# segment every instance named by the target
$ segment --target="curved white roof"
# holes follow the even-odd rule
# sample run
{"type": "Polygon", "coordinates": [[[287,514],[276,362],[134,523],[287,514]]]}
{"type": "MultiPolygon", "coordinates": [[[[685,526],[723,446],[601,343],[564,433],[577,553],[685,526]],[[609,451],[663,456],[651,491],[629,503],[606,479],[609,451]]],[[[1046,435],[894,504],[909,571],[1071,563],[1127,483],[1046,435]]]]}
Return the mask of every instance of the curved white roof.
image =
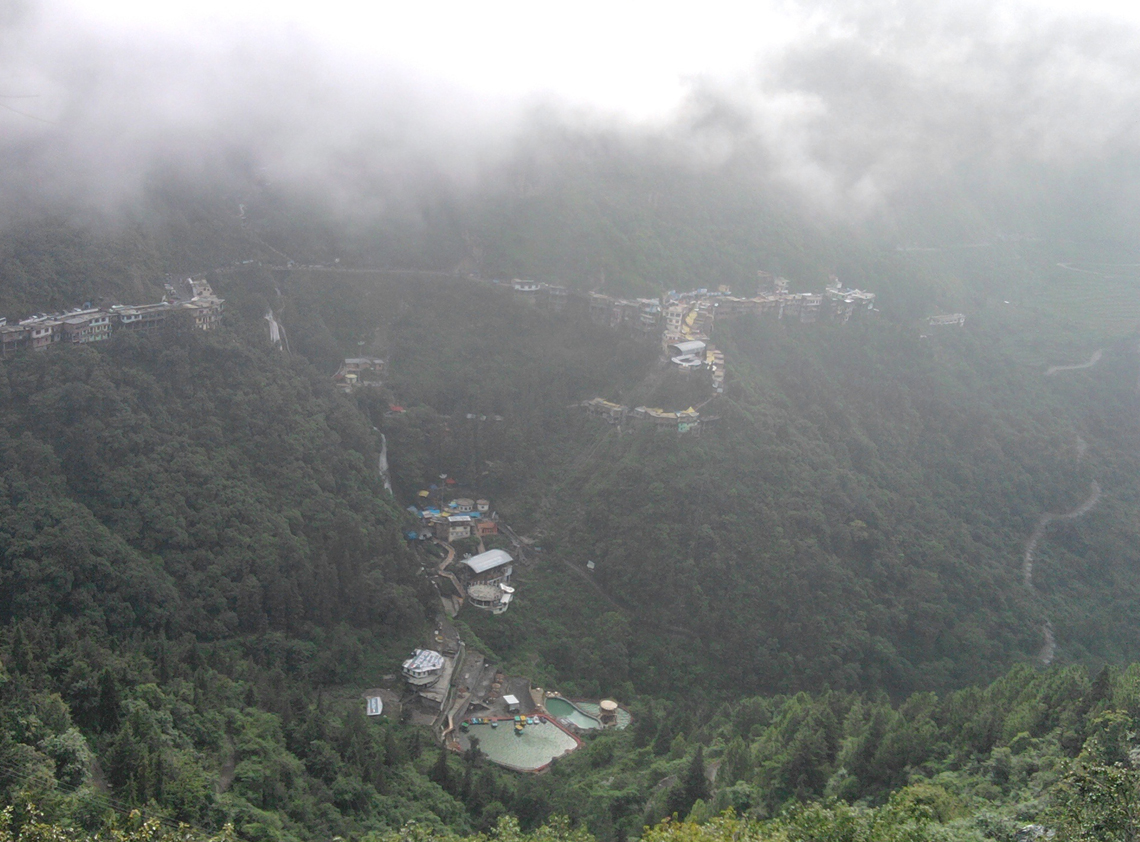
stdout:
{"type": "Polygon", "coordinates": [[[475,573],[480,573],[513,562],[513,558],[506,552],[500,549],[493,549],[464,560],[459,563],[469,567],[475,573]]]}
{"type": "Polygon", "coordinates": [[[684,355],[703,351],[706,347],[706,343],[698,340],[690,340],[670,343],[670,347],[674,348],[678,351],[680,355],[684,355]]]}

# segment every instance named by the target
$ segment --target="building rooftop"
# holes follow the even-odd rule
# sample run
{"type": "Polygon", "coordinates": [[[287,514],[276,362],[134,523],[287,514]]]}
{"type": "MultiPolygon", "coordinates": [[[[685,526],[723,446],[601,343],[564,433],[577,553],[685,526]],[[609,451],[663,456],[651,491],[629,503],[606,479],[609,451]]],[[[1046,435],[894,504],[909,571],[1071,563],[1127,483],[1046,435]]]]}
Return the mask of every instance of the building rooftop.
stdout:
{"type": "Polygon", "coordinates": [[[459,563],[469,567],[475,573],[480,573],[513,562],[513,558],[506,552],[500,549],[493,549],[464,560],[459,563]]]}
{"type": "Polygon", "coordinates": [[[434,671],[442,668],[444,664],[444,658],[442,654],[433,650],[419,649],[415,649],[412,658],[405,661],[402,665],[403,671],[434,671]]]}
{"type": "Polygon", "coordinates": [[[468,586],[467,591],[469,597],[480,602],[490,602],[501,599],[503,593],[498,585],[482,584],[476,584],[468,586]]]}

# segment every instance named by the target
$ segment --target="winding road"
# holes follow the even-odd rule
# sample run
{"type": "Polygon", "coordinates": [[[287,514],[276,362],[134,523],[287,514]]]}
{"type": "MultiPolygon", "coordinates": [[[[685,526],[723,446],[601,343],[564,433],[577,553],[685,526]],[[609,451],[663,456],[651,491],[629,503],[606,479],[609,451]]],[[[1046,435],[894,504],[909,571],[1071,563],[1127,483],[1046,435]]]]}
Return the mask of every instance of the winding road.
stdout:
{"type": "MultiPolygon", "coordinates": [[[[1110,274],[1089,269],[1082,269],[1070,262],[1059,262],[1055,265],[1069,271],[1085,274],[1091,274],[1099,277],[1112,278],[1124,277],[1123,275],[1115,274],[1110,274]]],[[[1140,267],[1140,263],[1092,263],[1087,265],[1100,266],[1106,268],[1136,268],[1140,267]]]]}
{"type": "Polygon", "coordinates": [[[1090,486],[1090,494],[1080,505],[1068,512],[1061,514],[1046,513],[1040,517],[1037,524],[1026,545],[1023,560],[1023,579],[1026,586],[1033,588],[1033,564],[1036,547],[1048,526],[1054,521],[1069,520],[1080,517],[1092,510],[1100,499],[1102,491],[1098,481],[1093,481],[1090,486]]]}
{"type": "MultiPolygon", "coordinates": [[[[1025,546],[1022,562],[1022,574],[1024,585],[1032,591],[1034,588],[1033,574],[1036,549],[1050,524],[1056,521],[1071,520],[1084,516],[1096,506],[1102,495],[1102,490],[1097,480],[1091,481],[1089,494],[1084,501],[1071,510],[1062,514],[1045,513],[1041,515],[1025,546]]],[[[1038,654],[1038,658],[1043,665],[1048,666],[1055,659],[1057,644],[1051,620],[1045,618],[1042,624],[1043,644],[1038,654]]],[[[1045,372],[1045,376],[1051,376],[1059,372],[1087,369],[1096,365],[1103,357],[1103,349],[1097,349],[1085,363],[1062,366],[1051,366],[1045,372]]],[[[1081,460],[1087,451],[1088,443],[1078,434],[1075,442],[1077,461],[1081,460]]],[[[1077,271],[1085,271],[1061,264],[1057,265],[1077,271]]]]}
{"type": "Polygon", "coordinates": [[[1094,366],[1099,362],[1103,355],[1103,349],[1098,349],[1093,353],[1088,361],[1084,363],[1078,364],[1059,366],[1051,366],[1045,371],[1045,376],[1051,376],[1058,372],[1080,370],[1090,368],[1094,366]]]}

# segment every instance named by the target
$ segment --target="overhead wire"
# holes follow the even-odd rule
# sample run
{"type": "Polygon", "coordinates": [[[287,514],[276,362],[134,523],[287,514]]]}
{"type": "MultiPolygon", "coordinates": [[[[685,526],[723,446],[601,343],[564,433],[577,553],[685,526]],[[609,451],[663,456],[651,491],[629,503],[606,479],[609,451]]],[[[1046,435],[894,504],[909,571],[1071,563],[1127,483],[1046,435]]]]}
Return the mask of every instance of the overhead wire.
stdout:
{"type": "Polygon", "coordinates": [[[51,125],[59,125],[57,121],[51,120],[16,109],[0,101],[0,108],[33,120],[51,125]]]}

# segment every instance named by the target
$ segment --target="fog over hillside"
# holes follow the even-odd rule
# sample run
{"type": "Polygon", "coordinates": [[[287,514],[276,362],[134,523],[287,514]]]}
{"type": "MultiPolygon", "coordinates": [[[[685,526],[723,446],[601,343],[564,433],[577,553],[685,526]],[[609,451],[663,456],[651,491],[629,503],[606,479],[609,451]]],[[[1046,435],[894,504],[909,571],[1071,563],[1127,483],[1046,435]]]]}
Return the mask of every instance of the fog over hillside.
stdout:
{"type": "MultiPolygon", "coordinates": [[[[455,45],[445,13],[438,22],[440,51],[413,60],[382,37],[337,40],[330,31],[354,29],[352,14],[306,26],[306,20],[209,17],[186,25],[124,22],[131,10],[102,14],[62,3],[10,4],[0,23],[0,134],[3,196],[76,199],[110,210],[135,197],[149,175],[172,165],[194,174],[221,172],[320,189],[334,208],[386,212],[421,190],[471,189],[491,167],[541,139],[549,128],[610,138],[699,169],[741,164],[762,183],[791,187],[817,208],[841,215],[877,213],[900,196],[944,184],[967,185],[1003,177],[1037,180],[1043,171],[1064,175],[1131,160],[1137,145],[1139,32],[1131,23],[1004,4],[917,3],[803,4],[771,11],[771,31],[758,30],[753,51],[727,14],[716,21],[740,61],[709,72],[670,71],[648,53],[643,70],[663,76],[678,94],[647,115],[634,85],[620,104],[558,85],[559,77],[535,63],[542,48],[521,44],[513,77],[506,44],[469,44],[456,56],[442,52],[455,45]]],[[[593,67],[637,70],[643,45],[632,31],[623,65],[582,43],[576,53],[557,43],[559,33],[522,28],[509,31],[550,42],[550,62],[578,54],[583,76],[593,67]]],[[[615,35],[598,20],[597,43],[612,48],[615,35]]],[[[694,26],[694,38],[709,37],[709,22],[694,26]]],[[[656,35],[651,20],[641,34],[656,35]]]]}

